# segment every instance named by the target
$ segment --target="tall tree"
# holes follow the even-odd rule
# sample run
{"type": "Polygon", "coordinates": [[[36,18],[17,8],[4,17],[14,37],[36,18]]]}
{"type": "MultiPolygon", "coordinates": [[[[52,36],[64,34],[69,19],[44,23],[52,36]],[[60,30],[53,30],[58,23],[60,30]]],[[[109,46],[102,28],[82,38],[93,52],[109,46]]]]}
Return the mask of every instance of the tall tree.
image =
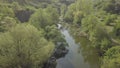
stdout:
{"type": "Polygon", "coordinates": [[[29,25],[21,24],[23,25],[20,24],[10,30],[9,32],[4,33],[0,35],[0,67],[3,68],[36,68],[41,67],[42,63],[46,61],[50,56],[53,51],[54,47],[54,44],[52,42],[46,41],[41,32],[42,31],[38,31],[35,27],[28,24],[29,25]]]}

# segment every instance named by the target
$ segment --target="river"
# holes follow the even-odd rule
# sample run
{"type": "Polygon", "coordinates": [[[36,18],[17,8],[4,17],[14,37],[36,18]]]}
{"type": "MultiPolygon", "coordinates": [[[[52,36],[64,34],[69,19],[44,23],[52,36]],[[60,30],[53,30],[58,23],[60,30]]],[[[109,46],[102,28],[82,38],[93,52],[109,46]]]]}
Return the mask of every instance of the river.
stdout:
{"type": "Polygon", "coordinates": [[[59,59],[57,59],[57,64],[56,68],[99,68],[99,58],[97,54],[97,53],[94,48],[90,47],[89,43],[88,43],[87,39],[83,38],[82,37],[82,41],[80,41],[79,37],[73,38],[75,37],[71,36],[68,30],[64,29],[65,30],[61,30],[61,32],[65,37],[65,39],[69,46],[67,47],[66,47],[69,51],[66,55],[66,56],[59,59]],[[77,44],[76,41],[76,40],[78,40],[77,44]]]}

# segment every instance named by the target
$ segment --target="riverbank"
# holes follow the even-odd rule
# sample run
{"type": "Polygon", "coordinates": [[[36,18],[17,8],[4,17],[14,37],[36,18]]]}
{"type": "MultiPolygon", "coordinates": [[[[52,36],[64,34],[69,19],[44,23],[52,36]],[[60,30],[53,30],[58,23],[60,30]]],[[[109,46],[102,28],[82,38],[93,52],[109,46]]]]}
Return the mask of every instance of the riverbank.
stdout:
{"type": "Polygon", "coordinates": [[[80,68],[78,67],[87,68],[100,68],[99,65],[100,67],[99,63],[99,59],[97,51],[88,44],[90,44],[89,39],[88,41],[85,37],[81,38],[78,36],[74,37],[76,36],[71,35],[70,31],[71,31],[70,29],[66,30],[68,29],[63,29],[62,31],[61,29],[61,33],[65,36],[65,39],[68,45],[66,48],[66,49],[63,47],[62,50],[60,46],[60,50],[58,47],[56,50],[52,57],[51,57],[49,61],[50,61],[52,62],[48,62],[47,65],[44,66],[48,66],[45,68],[80,68]],[[66,53],[63,52],[66,51],[66,50],[67,48],[68,50],[68,52],[66,53]],[[60,58],[57,58],[58,57],[60,58]]]}
{"type": "MultiPolygon", "coordinates": [[[[68,45],[65,39],[63,42],[57,42],[57,45],[56,43],[54,51],[51,57],[44,63],[43,68],[56,68],[57,64],[58,64],[57,61],[57,60],[66,56],[66,54],[70,51],[67,49],[68,45]]],[[[60,31],[62,30],[60,26],[59,32],[60,31]]],[[[62,34],[62,33],[61,32],[61,34],[62,34]]]]}

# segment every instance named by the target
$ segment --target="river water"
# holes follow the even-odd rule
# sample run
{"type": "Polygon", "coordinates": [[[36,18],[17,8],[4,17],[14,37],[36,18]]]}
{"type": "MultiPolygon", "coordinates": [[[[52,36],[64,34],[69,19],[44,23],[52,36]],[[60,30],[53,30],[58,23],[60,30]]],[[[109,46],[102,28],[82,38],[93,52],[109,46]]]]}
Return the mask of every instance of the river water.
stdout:
{"type": "Polygon", "coordinates": [[[69,46],[66,48],[70,51],[66,54],[66,56],[59,59],[57,59],[57,64],[56,68],[99,68],[99,58],[95,49],[91,47],[90,47],[89,43],[90,44],[86,38],[82,38],[76,37],[77,38],[74,37],[73,39],[73,36],[71,36],[68,30],[64,29],[65,30],[61,30],[61,32],[65,37],[65,39],[69,46]]]}

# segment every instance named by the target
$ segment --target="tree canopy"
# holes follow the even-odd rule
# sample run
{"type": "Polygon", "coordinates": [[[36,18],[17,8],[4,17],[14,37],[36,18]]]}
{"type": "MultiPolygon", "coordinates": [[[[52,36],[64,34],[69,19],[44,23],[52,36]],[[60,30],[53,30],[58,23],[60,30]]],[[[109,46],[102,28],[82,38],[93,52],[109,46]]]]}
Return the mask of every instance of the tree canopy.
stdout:
{"type": "Polygon", "coordinates": [[[20,68],[38,68],[41,64],[41,63],[45,62],[45,59],[46,61],[49,56],[50,58],[51,52],[52,54],[54,48],[54,44],[53,43],[48,41],[42,36],[42,32],[37,30],[34,26],[27,24],[29,25],[20,24],[10,30],[9,32],[4,33],[0,35],[0,66],[3,68],[17,68],[15,67],[20,68]]]}

